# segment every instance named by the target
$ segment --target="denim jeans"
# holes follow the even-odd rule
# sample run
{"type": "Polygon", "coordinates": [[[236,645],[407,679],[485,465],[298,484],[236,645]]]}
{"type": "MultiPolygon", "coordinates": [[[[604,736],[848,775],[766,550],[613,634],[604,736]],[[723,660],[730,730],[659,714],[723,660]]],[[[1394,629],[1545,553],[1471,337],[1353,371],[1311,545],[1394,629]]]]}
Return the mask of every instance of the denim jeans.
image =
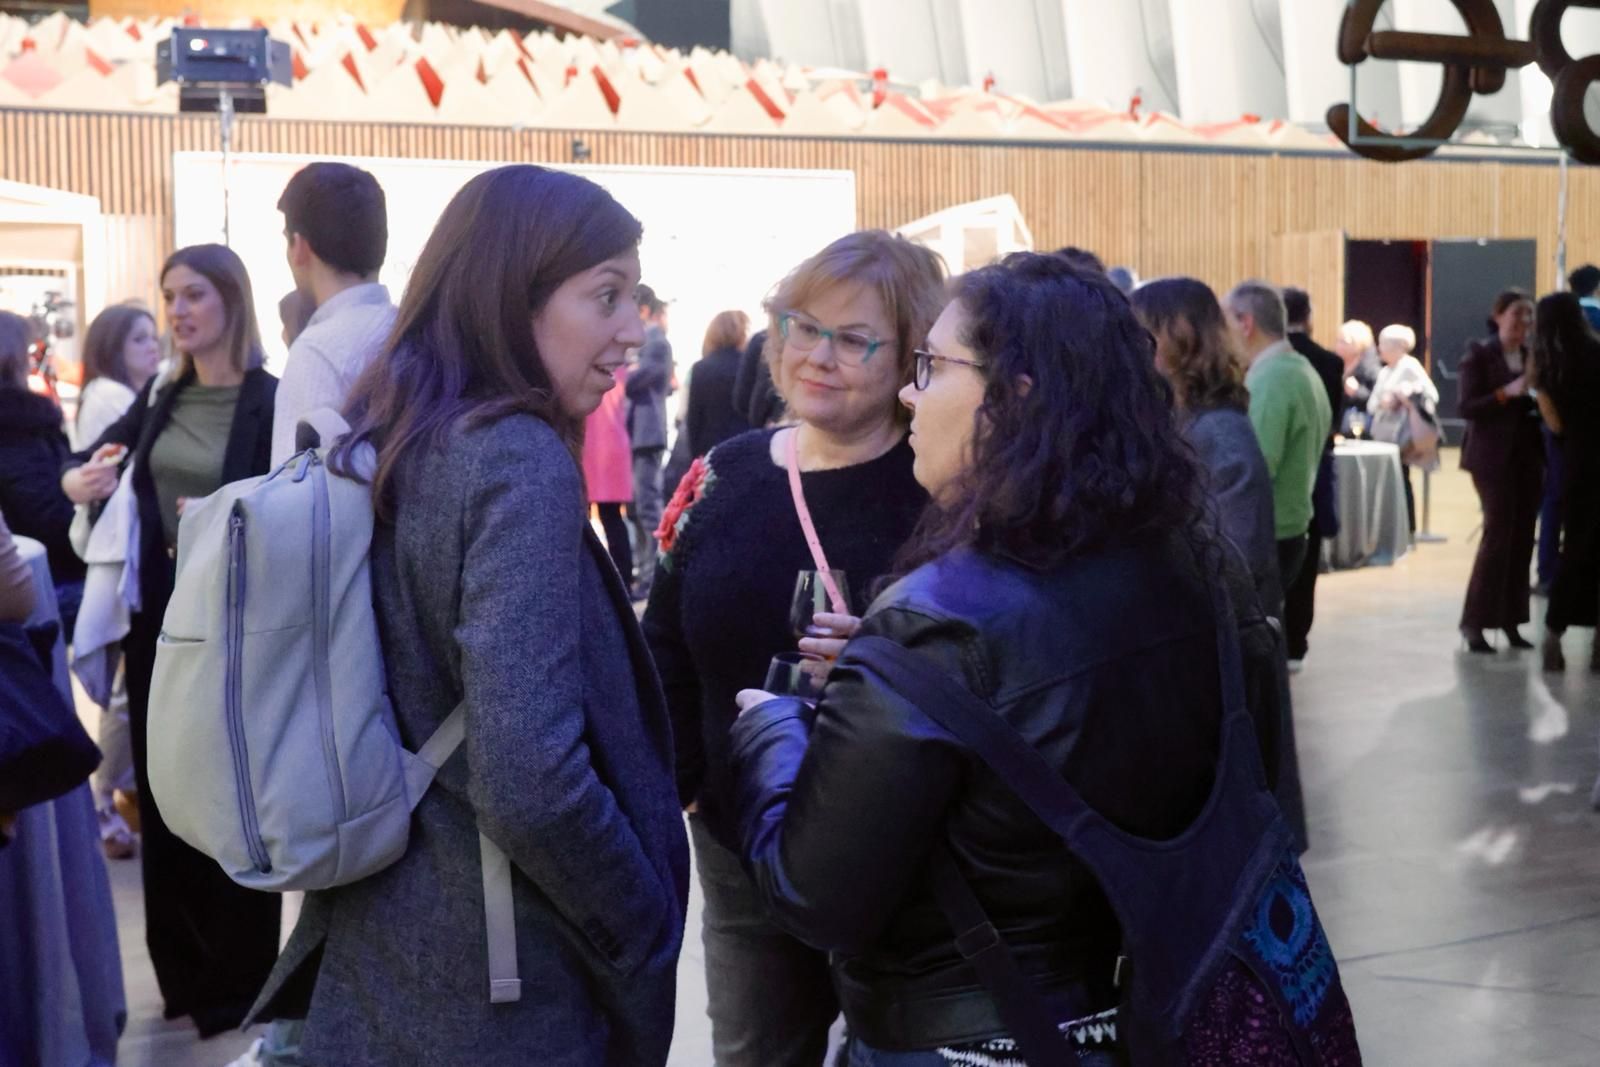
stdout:
{"type": "Polygon", "coordinates": [[[635,584],[642,589],[648,589],[653,579],[657,552],[657,543],[654,536],[662,515],[664,506],[662,461],[665,450],[661,448],[636,449],[633,454],[633,498],[632,516],[636,529],[634,568],[635,584]]]}
{"type": "Polygon", "coordinates": [[[821,1067],[826,1056],[829,1028],[840,1013],[826,954],[791,938],[768,919],[761,899],[736,856],[714,839],[698,817],[689,817],[697,870],[704,896],[703,941],[715,1067],[821,1067]]]}

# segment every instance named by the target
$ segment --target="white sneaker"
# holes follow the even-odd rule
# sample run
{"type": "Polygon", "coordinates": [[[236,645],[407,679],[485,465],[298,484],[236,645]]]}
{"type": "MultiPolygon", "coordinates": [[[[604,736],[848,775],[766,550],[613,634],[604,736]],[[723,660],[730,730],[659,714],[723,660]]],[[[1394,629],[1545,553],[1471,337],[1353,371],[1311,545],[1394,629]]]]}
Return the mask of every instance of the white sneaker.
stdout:
{"type": "Polygon", "coordinates": [[[1304,659],[1291,659],[1287,661],[1288,674],[1297,674],[1302,672],[1304,668],[1304,659]]]}
{"type": "Polygon", "coordinates": [[[229,1063],[225,1067],[260,1067],[262,1062],[260,1056],[264,1042],[262,1038],[256,1038],[244,1054],[229,1063]]]}

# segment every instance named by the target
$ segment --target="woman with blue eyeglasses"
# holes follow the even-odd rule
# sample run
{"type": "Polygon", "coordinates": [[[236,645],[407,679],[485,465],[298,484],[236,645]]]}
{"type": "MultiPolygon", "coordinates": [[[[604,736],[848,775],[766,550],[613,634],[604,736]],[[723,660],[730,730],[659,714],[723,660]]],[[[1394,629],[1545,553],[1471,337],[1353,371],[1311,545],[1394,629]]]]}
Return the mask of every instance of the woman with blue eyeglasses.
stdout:
{"type": "Polygon", "coordinates": [[[704,904],[703,931],[714,1059],[719,1067],[817,1067],[826,1055],[828,1029],[840,1012],[825,954],[792,938],[770,922],[737,857],[728,743],[739,690],[762,685],[773,656],[800,650],[823,658],[837,654],[874,586],[912,531],[928,499],[913,477],[906,415],[896,396],[912,379],[916,353],[944,302],[944,270],[934,253],[885,232],[871,230],[841,238],[795,269],[768,299],[767,359],[792,424],[748,433],[723,443],[692,467],[666,510],[658,537],[663,553],[644,619],[645,633],[660,672],[674,723],[679,795],[689,816],[704,904]],[[817,569],[791,488],[791,465],[829,570],[847,575],[849,613],[821,612],[802,637],[790,617],[798,573],[817,569]]]}

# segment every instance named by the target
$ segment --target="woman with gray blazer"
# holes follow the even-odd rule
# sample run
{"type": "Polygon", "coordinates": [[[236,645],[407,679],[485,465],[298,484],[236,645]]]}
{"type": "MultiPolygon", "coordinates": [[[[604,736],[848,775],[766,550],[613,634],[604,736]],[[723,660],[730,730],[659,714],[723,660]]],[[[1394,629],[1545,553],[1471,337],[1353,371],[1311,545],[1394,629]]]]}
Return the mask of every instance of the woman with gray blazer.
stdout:
{"type": "Polygon", "coordinates": [[[1146,283],[1130,297],[1136,314],[1157,341],[1157,368],[1173,387],[1181,424],[1205,471],[1221,531],[1242,553],[1263,604],[1271,616],[1281,614],[1283,597],[1274,537],[1272,486],[1266,463],[1247,413],[1249,398],[1229,328],[1213,291],[1203,283],[1191,278],[1169,278],[1146,283]]]}
{"type": "Polygon", "coordinates": [[[388,681],[402,742],[414,750],[464,701],[466,738],[417,807],[409,850],[399,862],[365,881],[308,896],[302,917],[256,1009],[257,1018],[305,1017],[301,1059],[315,1065],[625,1067],[664,1064],[673,1031],[675,978],[687,897],[688,851],[673,778],[672,738],[663,699],[620,577],[590,527],[578,452],[584,420],[611,387],[627,350],[643,342],[635,301],[640,224],[599,187],[573,175],[512,165],[473,178],[448,205],[414,269],[388,348],[359,380],[346,411],[354,441],[375,447],[373,585],[388,681]],[[521,994],[513,1003],[490,1003],[479,831],[511,859],[521,994]]]}

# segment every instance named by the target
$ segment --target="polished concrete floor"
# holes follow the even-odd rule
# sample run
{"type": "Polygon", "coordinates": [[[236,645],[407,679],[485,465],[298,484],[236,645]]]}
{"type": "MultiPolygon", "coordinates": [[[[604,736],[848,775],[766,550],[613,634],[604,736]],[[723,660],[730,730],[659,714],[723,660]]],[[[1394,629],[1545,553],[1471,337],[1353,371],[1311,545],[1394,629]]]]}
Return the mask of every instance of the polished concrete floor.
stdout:
{"type": "MultiPolygon", "coordinates": [[[[1507,1064],[1594,1067],[1600,1059],[1600,821],[1589,805],[1600,761],[1600,678],[1587,674],[1589,632],[1568,634],[1566,675],[1543,675],[1534,653],[1473,656],[1460,651],[1455,625],[1475,543],[1478,505],[1449,453],[1435,480],[1432,525],[1448,542],[1423,546],[1396,566],[1323,576],[1310,658],[1293,683],[1312,844],[1305,868],[1342,967],[1368,1063],[1382,1067],[1469,1067],[1507,1064]]],[[[163,1022],[142,940],[136,864],[112,865],[132,1014],[121,1063],[135,1067],[220,1067],[243,1047],[243,1038],[198,1043],[184,1026],[163,1022]]],[[[681,966],[680,1003],[672,1067],[710,1065],[696,896],[681,966]]]]}

